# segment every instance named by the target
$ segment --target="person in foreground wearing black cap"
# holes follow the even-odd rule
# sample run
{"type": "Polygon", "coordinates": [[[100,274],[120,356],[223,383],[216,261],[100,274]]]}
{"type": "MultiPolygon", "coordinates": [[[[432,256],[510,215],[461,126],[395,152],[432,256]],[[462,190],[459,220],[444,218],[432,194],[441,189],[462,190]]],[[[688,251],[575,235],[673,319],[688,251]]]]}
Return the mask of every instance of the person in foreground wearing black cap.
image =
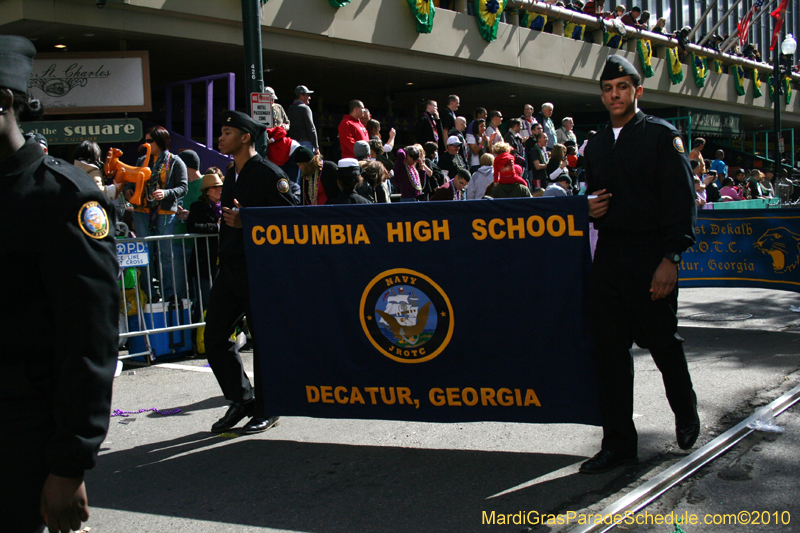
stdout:
{"type": "Polygon", "coordinates": [[[25,140],[18,124],[41,117],[42,106],[26,94],[36,50],[31,42],[21,37],[0,35],[0,170],[7,221],[3,228],[3,247],[0,274],[5,282],[0,303],[8,311],[0,323],[0,397],[2,401],[0,420],[8,433],[0,441],[0,474],[6,485],[0,505],[8,532],[77,531],[90,515],[83,472],[93,467],[108,429],[113,379],[117,363],[119,292],[116,279],[119,269],[114,241],[114,211],[108,198],[87,174],[67,162],[46,155],[35,139],[25,140]],[[31,319],[47,325],[47,334],[30,343],[20,332],[30,330],[31,319]]]}
{"type": "Polygon", "coordinates": [[[245,259],[244,238],[239,208],[298,205],[299,199],[292,193],[289,180],[281,169],[255,152],[254,143],[266,128],[243,113],[230,110],[224,112],[222,130],[218,142],[219,151],[234,158],[234,166],[226,173],[221,196],[222,219],[218,248],[218,272],[211,289],[206,319],[205,340],[207,358],[226,399],[232,402],[226,414],[212,426],[212,432],[225,432],[236,426],[244,417],[253,416],[242,431],[247,434],[263,432],[277,424],[279,416],[265,416],[262,400],[262,378],[260,368],[258,339],[254,336],[254,387],[246,375],[241,358],[230,338],[242,316],[247,315],[249,324],[253,325],[249,295],[249,285],[245,259]]]}
{"type": "Polygon", "coordinates": [[[650,352],[663,377],[668,401],[675,415],[677,443],[682,450],[694,446],[700,430],[696,398],[677,326],[677,276],[681,253],[694,243],[696,214],[690,166],[680,134],[670,123],[643,113],[636,106],[643,92],[639,75],[630,62],[617,54],[608,58],[600,79],[601,99],[610,114],[610,122],[590,139],[585,149],[586,175],[590,216],[599,232],[590,283],[592,329],[599,382],[600,406],[604,435],[600,452],[580,467],[581,472],[592,474],[601,473],[637,460],[637,434],[633,420],[633,364],[630,350],[633,341],[650,352]]]}
{"type": "Polygon", "coordinates": [[[370,204],[368,200],[356,192],[356,188],[361,182],[361,168],[358,161],[354,158],[343,158],[338,163],[337,181],[340,191],[338,196],[327,201],[326,205],[341,204],[370,204]]]}

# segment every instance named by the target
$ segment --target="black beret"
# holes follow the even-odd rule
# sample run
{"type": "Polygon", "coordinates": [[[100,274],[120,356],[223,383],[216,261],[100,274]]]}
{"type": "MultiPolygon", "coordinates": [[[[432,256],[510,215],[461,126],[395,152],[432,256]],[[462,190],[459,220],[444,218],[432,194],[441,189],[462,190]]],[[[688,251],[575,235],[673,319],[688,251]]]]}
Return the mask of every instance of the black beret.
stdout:
{"type": "Polygon", "coordinates": [[[185,163],[186,167],[190,169],[199,170],[200,166],[200,159],[198,155],[195,151],[191,150],[182,150],[177,156],[185,163]]]}
{"type": "Polygon", "coordinates": [[[619,55],[613,55],[607,58],[605,67],[600,77],[600,81],[611,80],[626,76],[639,76],[638,72],[632,64],[625,58],[619,55]]]}
{"type": "Polygon", "coordinates": [[[28,83],[32,70],[33,59],[36,53],[35,47],[28,39],[18,36],[5,35],[0,37],[0,87],[7,88],[25,94],[28,90],[28,83]]]}
{"type": "Polygon", "coordinates": [[[296,148],[293,155],[296,163],[305,163],[310,161],[314,158],[314,153],[309,149],[303,146],[299,146],[301,147],[296,148]]]}
{"type": "Polygon", "coordinates": [[[235,127],[246,133],[250,134],[254,142],[260,135],[266,131],[266,127],[262,124],[258,123],[249,116],[241,112],[233,110],[225,110],[223,113],[223,126],[235,127]]]}

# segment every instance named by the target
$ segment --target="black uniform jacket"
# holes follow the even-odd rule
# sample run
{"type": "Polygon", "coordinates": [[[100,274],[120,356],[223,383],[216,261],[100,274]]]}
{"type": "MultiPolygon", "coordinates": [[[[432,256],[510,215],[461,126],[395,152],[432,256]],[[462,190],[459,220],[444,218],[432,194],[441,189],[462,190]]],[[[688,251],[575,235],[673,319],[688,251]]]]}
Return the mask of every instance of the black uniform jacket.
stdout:
{"type": "Polygon", "coordinates": [[[114,240],[114,210],[108,199],[87,174],[66,162],[46,155],[35,141],[29,140],[18,152],[0,162],[0,178],[3,184],[2,199],[7,211],[2,223],[3,245],[0,252],[0,279],[4,280],[0,300],[3,316],[0,326],[0,421],[8,433],[0,442],[3,461],[46,461],[50,473],[66,477],[78,477],[94,465],[97,453],[108,429],[112,386],[118,353],[119,287],[117,283],[119,268],[114,240]],[[46,441],[46,457],[11,457],[6,454],[7,446],[18,446],[18,438],[34,449],[46,441]]]}
{"type": "MultiPolygon", "coordinates": [[[[197,238],[187,269],[191,277],[202,279],[213,279],[217,269],[218,237],[197,238]],[[209,263],[212,269],[209,273],[209,263]]],[[[207,199],[203,198],[191,205],[187,221],[187,229],[189,233],[217,235],[223,222],[218,226],[216,213],[207,199]]]]}
{"type": "Polygon", "coordinates": [[[589,140],[585,153],[587,190],[589,194],[605,188],[611,195],[607,213],[595,222],[601,239],[626,245],[659,241],[663,244],[663,253],[681,253],[695,242],[694,230],[696,218],[695,196],[690,165],[679,133],[669,122],[639,112],[623,127],[616,142],[610,123],[589,140]]]}
{"type": "MultiPolygon", "coordinates": [[[[234,208],[234,198],[244,208],[278,206],[294,206],[299,205],[299,198],[292,193],[288,178],[278,166],[256,154],[245,163],[239,174],[237,179],[234,166],[229,170],[223,185],[221,201],[223,207],[234,208]]],[[[220,230],[219,249],[219,257],[245,257],[243,229],[230,227],[222,221],[220,230]]]]}

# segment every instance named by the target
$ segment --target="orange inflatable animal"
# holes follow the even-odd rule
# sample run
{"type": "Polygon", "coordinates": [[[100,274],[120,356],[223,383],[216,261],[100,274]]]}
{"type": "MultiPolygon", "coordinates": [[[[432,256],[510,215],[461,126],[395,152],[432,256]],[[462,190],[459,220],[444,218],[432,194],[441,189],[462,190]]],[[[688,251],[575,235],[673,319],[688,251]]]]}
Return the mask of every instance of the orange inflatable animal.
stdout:
{"type": "Polygon", "coordinates": [[[134,193],[130,200],[133,205],[141,205],[144,197],[145,187],[151,176],[151,170],[148,166],[151,153],[151,148],[149,144],[142,145],[146,151],[146,155],[143,167],[136,167],[128,165],[119,161],[119,157],[124,153],[116,148],[110,148],[107,154],[105,165],[105,174],[108,176],[113,176],[115,184],[119,187],[125,182],[134,183],[135,187],[134,193]]]}

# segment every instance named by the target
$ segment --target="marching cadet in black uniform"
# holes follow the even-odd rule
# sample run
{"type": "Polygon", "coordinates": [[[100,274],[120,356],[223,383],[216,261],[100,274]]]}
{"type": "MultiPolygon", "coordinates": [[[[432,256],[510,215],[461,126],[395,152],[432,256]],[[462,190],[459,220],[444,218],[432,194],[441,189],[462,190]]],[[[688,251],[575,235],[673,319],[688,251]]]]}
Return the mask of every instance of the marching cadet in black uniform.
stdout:
{"type": "Polygon", "coordinates": [[[0,304],[5,314],[0,322],[0,420],[5,433],[0,441],[0,477],[6,486],[0,504],[5,530],[18,532],[78,530],[89,515],[83,472],[94,466],[98,450],[108,430],[113,378],[117,360],[119,302],[117,280],[119,269],[113,237],[113,207],[89,176],[69,163],[46,155],[35,139],[25,141],[19,127],[20,120],[34,120],[41,115],[41,105],[27,96],[27,86],[36,50],[30,41],[21,37],[0,35],[0,175],[3,185],[2,196],[6,212],[1,230],[3,237],[0,277],[4,282],[0,304]]]}
{"type": "Polygon", "coordinates": [[[242,431],[248,434],[265,431],[277,424],[279,416],[265,417],[261,401],[262,389],[258,351],[258,339],[254,336],[254,365],[255,387],[251,386],[241,360],[230,337],[242,316],[246,315],[252,326],[248,278],[245,260],[244,237],[239,207],[294,206],[299,204],[298,197],[291,193],[289,180],[281,169],[256,153],[253,142],[265,131],[265,127],[244,114],[236,111],[225,111],[219,145],[220,152],[234,157],[235,165],[228,172],[223,186],[221,199],[223,214],[219,240],[219,269],[211,290],[206,320],[205,339],[208,360],[226,399],[232,402],[226,414],[212,426],[212,432],[222,432],[231,429],[247,416],[253,416],[242,431]]]}
{"type": "Polygon", "coordinates": [[[604,435],[600,452],[581,466],[581,472],[592,474],[606,472],[617,466],[636,461],[638,436],[633,421],[633,363],[630,349],[634,340],[640,347],[648,348],[663,377],[667,397],[675,416],[677,442],[682,449],[691,448],[698,437],[700,426],[696,408],[696,399],[680,337],[677,332],[677,276],[681,253],[693,244],[696,215],[691,169],[679,132],[666,121],[642,113],[636,104],[643,91],[638,73],[626,59],[616,55],[608,58],[600,79],[602,101],[610,113],[610,123],[589,141],[585,150],[587,187],[595,197],[589,199],[590,214],[599,232],[591,279],[591,314],[604,435]]]}

